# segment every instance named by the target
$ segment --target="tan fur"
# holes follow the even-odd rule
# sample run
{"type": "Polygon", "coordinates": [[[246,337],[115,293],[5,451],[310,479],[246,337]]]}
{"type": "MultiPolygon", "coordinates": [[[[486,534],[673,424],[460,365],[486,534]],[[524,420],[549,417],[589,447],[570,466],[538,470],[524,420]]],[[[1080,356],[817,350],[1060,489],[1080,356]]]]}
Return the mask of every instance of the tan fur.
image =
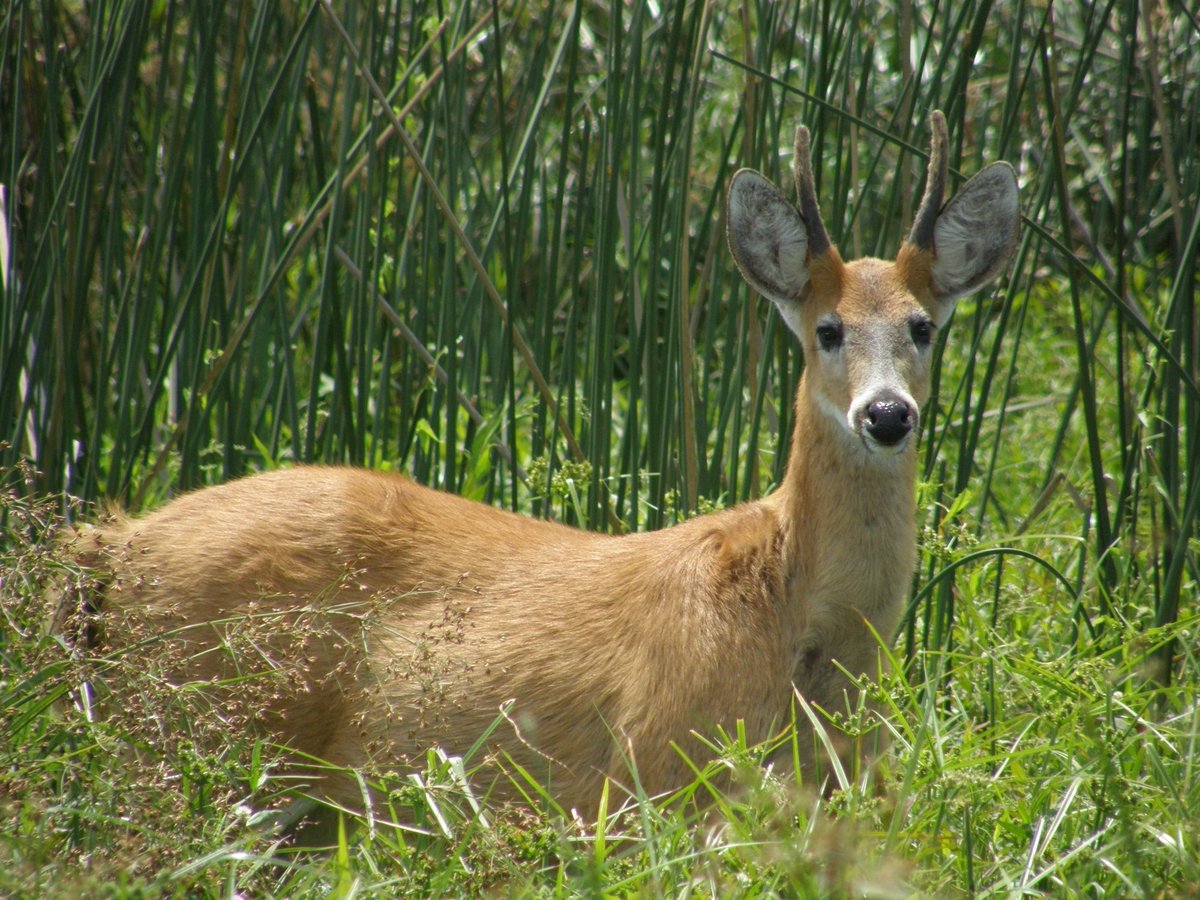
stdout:
{"type": "MultiPolygon", "coordinates": [[[[435,743],[454,755],[466,752],[511,700],[515,703],[488,744],[544,779],[563,806],[594,812],[604,777],[631,786],[630,759],[648,793],[666,791],[689,781],[689,771],[672,743],[694,758],[705,756],[697,737],[743,722],[750,741],[767,740],[789,720],[794,688],[811,704],[844,711],[851,686],[834,662],[853,673],[876,674],[879,649],[871,629],[889,639],[897,624],[914,569],[915,436],[892,452],[879,452],[843,421],[871,378],[890,371],[895,390],[921,403],[929,390],[929,355],[913,349],[909,319],[936,304],[929,290],[931,253],[905,248],[903,267],[873,259],[843,264],[834,249],[807,264],[812,277],[791,320],[804,342],[806,365],[796,396],[796,416],[786,476],[776,492],[763,499],[653,533],[610,537],[525,518],[426,488],[399,476],[346,468],[304,467],[264,474],[182,496],[155,513],[102,526],[90,538],[89,558],[108,575],[104,601],[110,645],[121,646],[126,620],[175,636],[190,652],[171,677],[176,680],[228,677],[240,663],[211,649],[236,638],[245,616],[266,616],[272,627],[260,656],[289,671],[257,724],[267,734],[335,765],[405,767],[435,743]],[[830,362],[815,348],[814,328],[831,313],[847,325],[843,360],[830,362]],[[306,632],[305,615],[326,613],[325,626],[306,632]],[[861,367],[857,355],[891,355],[861,367]]],[[[353,784],[334,781],[321,788],[344,803],[362,803],[353,784]]]]}

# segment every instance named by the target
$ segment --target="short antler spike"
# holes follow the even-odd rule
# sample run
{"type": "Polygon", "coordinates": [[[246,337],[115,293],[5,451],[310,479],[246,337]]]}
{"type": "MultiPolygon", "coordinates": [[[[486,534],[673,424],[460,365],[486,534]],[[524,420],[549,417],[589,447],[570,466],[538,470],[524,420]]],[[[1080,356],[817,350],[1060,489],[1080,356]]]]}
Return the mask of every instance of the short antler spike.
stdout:
{"type": "Polygon", "coordinates": [[[800,212],[808,233],[808,252],[811,257],[820,256],[830,249],[831,243],[821,219],[815,188],[811,164],[809,131],[805,126],[801,125],[796,128],[793,168],[794,179],[796,184],[800,212]]]}
{"type": "Polygon", "coordinates": [[[947,177],[947,153],[948,137],[946,121],[942,112],[936,109],[931,115],[932,136],[926,188],[921,205],[916,215],[907,241],[923,250],[931,249],[933,244],[934,227],[943,204],[947,177]]]}

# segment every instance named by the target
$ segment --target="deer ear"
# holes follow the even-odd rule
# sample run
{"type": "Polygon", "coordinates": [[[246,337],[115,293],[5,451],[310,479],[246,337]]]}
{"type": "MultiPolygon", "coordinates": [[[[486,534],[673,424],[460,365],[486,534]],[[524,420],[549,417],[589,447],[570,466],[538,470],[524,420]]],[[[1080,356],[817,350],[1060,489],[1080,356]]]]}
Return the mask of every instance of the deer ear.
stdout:
{"type": "Polygon", "coordinates": [[[1017,245],[1019,220],[1018,189],[1015,171],[1008,163],[998,162],[986,167],[968,181],[938,215],[933,231],[934,259],[931,270],[931,287],[937,302],[948,305],[977,290],[997,275],[1010,259],[1017,245]]]}
{"type": "Polygon", "coordinates": [[[734,175],[729,188],[727,206],[727,238],[732,255],[745,280],[758,292],[775,303],[792,329],[800,297],[809,279],[807,264],[809,235],[799,211],[769,180],[754,170],[742,169],[734,175]]]}

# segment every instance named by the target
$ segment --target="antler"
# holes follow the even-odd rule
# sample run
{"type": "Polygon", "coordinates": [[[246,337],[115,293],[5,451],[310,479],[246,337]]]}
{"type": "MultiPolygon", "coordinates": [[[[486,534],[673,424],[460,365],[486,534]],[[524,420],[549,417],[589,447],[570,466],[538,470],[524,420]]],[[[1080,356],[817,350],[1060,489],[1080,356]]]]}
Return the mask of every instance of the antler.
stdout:
{"type": "Polygon", "coordinates": [[[921,205],[916,215],[907,241],[922,250],[928,250],[932,248],[935,223],[943,205],[947,174],[947,160],[946,153],[948,141],[946,121],[942,112],[935,109],[931,115],[932,136],[926,188],[921,205]]]}
{"type": "Polygon", "coordinates": [[[798,196],[799,209],[808,233],[808,252],[811,257],[820,256],[830,249],[831,243],[820,216],[811,165],[810,148],[810,134],[805,126],[801,125],[796,128],[793,171],[798,196]]]}

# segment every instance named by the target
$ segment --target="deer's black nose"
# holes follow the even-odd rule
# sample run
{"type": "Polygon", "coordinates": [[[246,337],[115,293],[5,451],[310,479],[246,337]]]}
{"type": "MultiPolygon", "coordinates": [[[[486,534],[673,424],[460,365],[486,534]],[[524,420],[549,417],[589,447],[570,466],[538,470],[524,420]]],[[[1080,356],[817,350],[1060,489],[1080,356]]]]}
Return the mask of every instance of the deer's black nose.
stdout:
{"type": "Polygon", "coordinates": [[[913,429],[915,422],[914,412],[905,401],[895,399],[884,399],[873,402],[868,406],[865,428],[872,439],[883,446],[894,446],[904,439],[913,429]]]}

